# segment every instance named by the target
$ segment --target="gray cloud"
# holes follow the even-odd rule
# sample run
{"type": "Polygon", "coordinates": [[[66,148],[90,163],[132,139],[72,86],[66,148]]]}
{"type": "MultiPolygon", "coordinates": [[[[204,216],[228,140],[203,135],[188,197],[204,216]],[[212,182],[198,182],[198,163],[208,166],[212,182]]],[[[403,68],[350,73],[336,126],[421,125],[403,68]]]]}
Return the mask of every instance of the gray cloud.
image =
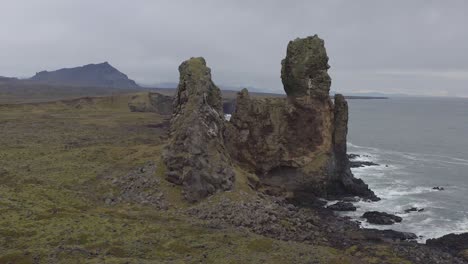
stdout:
{"type": "Polygon", "coordinates": [[[31,76],[37,71],[104,61],[108,61],[137,81],[143,83],[178,81],[177,66],[184,60],[192,56],[204,56],[212,69],[215,82],[229,86],[252,86],[275,92],[282,91],[280,76],[280,61],[284,57],[287,42],[294,38],[317,34],[325,40],[330,59],[333,89],[341,92],[366,91],[395,92],[432,95],[468,96],[468,32],[467,1],[425,1],[421,0],[409,1],[337,1],[187,1],[57,0],[18,0],[2,3],[0,54],[0,75],[13,76],[31,76]]]}

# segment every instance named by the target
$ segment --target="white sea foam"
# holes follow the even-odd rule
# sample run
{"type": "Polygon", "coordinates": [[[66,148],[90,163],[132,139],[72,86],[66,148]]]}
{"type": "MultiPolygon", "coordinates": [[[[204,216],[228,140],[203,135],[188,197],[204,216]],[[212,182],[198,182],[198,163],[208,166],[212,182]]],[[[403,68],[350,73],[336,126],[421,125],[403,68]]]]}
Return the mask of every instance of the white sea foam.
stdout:
{"type": "Polygon", "coordinates": [[[382,198],[382,201],[372,203],[361,201],[354,203],[357,208],[355,212],[342,212],[338,214],[349,216],[361,222],[362,228],[391,229],[406,232],[412,232],[420,236],[419,242],[424,243],[427,239],[439,237],[449,233],[459,233],[468,232],[468,211],[453,210],[453,204],[447,200],[440,200],[439,197],[446,197],[466,190],[466,186],[456,186],[444,185],[445,192],[434,191],[430,185],[431,181],[424,181],[425,185],[421,181],[415,182],[414,178],[418,170],[414,169],[429,166],[435,168],[445,168],[449,165],[468,165],[468,160],[448,156],[402,152],[359,146],[349,143],[350,152],[361,155],[353,160],[360,161],[371,161],[380,164],[379,166],[370,166],[351,169],[356,178],[362,178],[378,196],[382,198]],[[403,222],[388,226],[368,224],[361,216],[365,211],[380,211],[398,215],[403,218],[403,222]],[[413,212],[405,213],[404,210],[412,207],[425,209],[421,212],[413,212]],[[451,219],[444,218],[448,215],[451,219]]]}

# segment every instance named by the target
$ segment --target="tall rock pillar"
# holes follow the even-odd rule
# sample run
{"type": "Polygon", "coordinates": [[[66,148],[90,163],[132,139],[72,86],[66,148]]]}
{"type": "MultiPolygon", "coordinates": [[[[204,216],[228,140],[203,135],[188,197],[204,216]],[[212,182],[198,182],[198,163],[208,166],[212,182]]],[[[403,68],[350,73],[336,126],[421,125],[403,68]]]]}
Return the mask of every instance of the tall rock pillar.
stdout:
{"type": "Polygon", "coordinates": [[[207,67],[204,58],[192,58],[182,63],[179,67],[180,79],[175,99],[170,129],[170,141],[164,152],[163,159],[167,168],[167,180],[183,186],[185,197],[190,201],[197,201],[218,191],[228,190],[232,187],[235,175],[231,165],[231,161],[225,149],[223,136],[224,126],[224,119],[222,108],[221,92],[211,79],[211,70],[207,67]]]}

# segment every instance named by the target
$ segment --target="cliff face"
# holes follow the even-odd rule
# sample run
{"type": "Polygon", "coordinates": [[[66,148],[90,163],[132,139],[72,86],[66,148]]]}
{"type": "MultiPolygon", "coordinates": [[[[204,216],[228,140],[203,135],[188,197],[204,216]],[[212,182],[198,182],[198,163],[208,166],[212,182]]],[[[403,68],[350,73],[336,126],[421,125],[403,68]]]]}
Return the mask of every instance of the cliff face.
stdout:
{"type": "Polygon", "coordinates": [[[245,89],[238,94],[236,110],[232,116],[226,133],[227,145],[233,159],[237,160],[245,169],[257,173],[263,185],[270,192],[289,195],[300,200],[317,195],[357,195],[372,199],[377,199],[363,182],[354,178],[349,168],[349,163],[346,153],[346,144],[348,113],[347,103],[342,95],[336,95],[334,105],[329,96],[331,80],[328,74],[328,57],[322,40],[316,36],[303,39],[297,39],[289,43],[286,57],[282,63],[282,78],[287,98],[259,99],[251,99],[245,89]]]}
{"type": "Polygon", "coordinates": [[[327,71],[329,67],[323,40],[315,36],[302,39],[297,39],[289,43],[286,57],[282,62],[282,78],[287,98],[251,99],[246,88],[238,94],[235,110],[229,122],[224,121],[222,113],[222,102],[219,89],[212,83],[210,71],[203,58],[193,58],[185,62],[179,67],[180,81],[174,104],[173,116],[171,122],[171,141],[164,156],[164,160],[168,169],[167,178],[171,182],[183,185],[187,199],[196,201],[217,191],[231,189],[234,179],[234,173],[231,165],[233,161],[241,168],[257,175],[260,181],[259,188],[266,193],[286,196],[301,202],[311,201],[314,196],[355,195],[373,200],[378,199],[363,182],[352,175],[346,153],[346,145],[348,114],[348,106],[343,96],[336,94],[334,104],[329,96],[331,81],[327,71]]]}
{"type": "Polygon", "coordinates": [[[179,68],[180,76],[180,81],[174,103],[170,129],[171,137],[163,158],[167,168],[167,180],[183,186],[186,199],[190,201],[195,201],[221,190],[227,190],[232,187],[234,179],[234,172],[231,166],[231,162],[224,145],[224,119],[222,111],[222,102],[220,90],[211,80],[211,72],[203,58],[191,58],[181,64],[179,68]]]}

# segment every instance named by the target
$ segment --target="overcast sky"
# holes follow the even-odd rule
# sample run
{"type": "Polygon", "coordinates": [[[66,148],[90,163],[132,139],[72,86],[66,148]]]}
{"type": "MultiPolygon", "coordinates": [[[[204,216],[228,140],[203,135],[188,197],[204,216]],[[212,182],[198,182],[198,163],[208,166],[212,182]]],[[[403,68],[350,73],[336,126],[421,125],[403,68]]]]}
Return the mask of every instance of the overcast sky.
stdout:
{"type": "Polygon", "coordinates": [[[219,85],[238,87],[250,86],[273,92],[281,92],[280,61],[284,57],[288,41],[295,38],[317,34],[324,39],[331,65],[332,89],[344,93],[369,91],[444,96],[468,96],[468,1],[395,0],[389,1],[335,1],[331,0],[323,1],[219,1],[135,0],[131,1],[109,0],[17,0],[2,2],[0,20],[0,76],[12,76],[29,77],[41,70],[49,70],[107,61],[139,83],[178,82],[177,66],[184,60],[193,56],[204,56],[212,70],[214,81],[219,85]]]}

